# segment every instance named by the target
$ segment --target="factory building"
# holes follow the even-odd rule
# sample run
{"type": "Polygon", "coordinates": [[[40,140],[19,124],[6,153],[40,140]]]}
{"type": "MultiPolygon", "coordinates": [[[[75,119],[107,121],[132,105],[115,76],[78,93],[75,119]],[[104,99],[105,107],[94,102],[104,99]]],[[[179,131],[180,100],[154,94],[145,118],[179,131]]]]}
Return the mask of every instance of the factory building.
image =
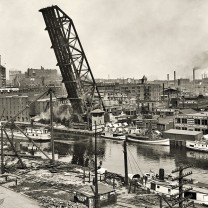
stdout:
{"type": "MultiPolygon", "coordinates": [[[[1,120],[8,120],[12,118],[29,104],[29,101],[28,96],[20,96],[16,95],[14,96],[10,96],[0,97],[0,110],[1,120]]],[[[29,108],[27,109],[19,115],[18,116],[16,119],[16,121],[27,122],[31,121],[30,120],[29,112],[29,108]]]]}

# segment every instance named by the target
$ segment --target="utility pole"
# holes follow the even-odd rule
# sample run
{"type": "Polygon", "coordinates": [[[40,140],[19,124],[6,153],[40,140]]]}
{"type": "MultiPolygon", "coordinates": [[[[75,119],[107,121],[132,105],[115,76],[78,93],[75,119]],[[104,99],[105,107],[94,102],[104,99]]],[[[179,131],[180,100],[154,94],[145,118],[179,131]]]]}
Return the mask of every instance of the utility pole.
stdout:
{"type": "Polygon", "coordinates": [[[184,167],[179,167],[172,171],[172,173],[174,173],[179,172],[179,176],[172,179],[173,180],[178,180],[178,185],[176,185],[172,187],[173,189],[178,188],[179,192],[174,196],[178,198],[175,198],[175,203],[171,205],[173,206],[177,204],[179,208],[183,208],[190,207],[190,206],[195,207],[193,201],[188,201],[188,198],[186,198],[182,195],[185,193],[193,189],[191,187],[184,189],[183,188],[184,185],[187,184],[191,183],[192,182],[191,178],[190,180],[184,180],[185,177],[192,174],[192,171],[185,173],[183,173],[184,170],[191,167],[192,166],[186,166],[184,167]],[[183,204],[186,200],[188,203],[183,204]]]}
{"type": "Polygon", "coordinates": [[[3,142],[3,127],[1,127],[1,174],[4,174],[4,155],[3,142]]]}
{"type": "Polygon", "coordinates": [[[53,108],[52,97],[52,93],[53,93],[52,89],[49,90],[50,96],[50,119],[51,133],[51,142],[52,156],[52,161],[53,163],[55,159],[54,154],[54,145],[53,130],[53,108]]]}
{"type": "Polygon", "coordinates": [[[127,188],[128,184],[128,165],[127,160],[128,162],[127,153],[127,135],[126,135],[123,145],[124,159],[125,174],[125,185],[127,188]]]}
{"type": "Polygon", "coordinates": [[[95,204],[94,202],[95,208],[99,208],[100,207],[99,198],[98,184],[97,175],[97,127],[96,120],[94,124],[95,124],[95,166],[94,164],[95,172],[95,204]]]}

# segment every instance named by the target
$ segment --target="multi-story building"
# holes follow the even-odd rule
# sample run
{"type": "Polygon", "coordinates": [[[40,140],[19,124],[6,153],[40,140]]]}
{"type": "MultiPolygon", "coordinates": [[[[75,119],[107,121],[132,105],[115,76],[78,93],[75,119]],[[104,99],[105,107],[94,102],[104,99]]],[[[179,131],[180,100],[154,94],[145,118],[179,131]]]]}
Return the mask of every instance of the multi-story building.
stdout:
{"type": "Polygon", "coordinates": [[[21,74],[21,71],[17,70],[9,70],[9,80],[12,86],[14,86],[14,80],[16,76],[16,75],[21,74]]]}
{"type": "Polygon", "coordinates": [[[57,73],[57,70],[55,69],[44,69],[42,66],[41,69],[38,69],[28,68],[26,73],[24,74],[16,74],[15,78],[14,79],[14,86],[23,88],[26,87],[35,87],[50,86],[48,85],[55,86],[59,86],[61,85],[61,81],[60,77],[57,73]]]}
{"type": "Polygon", "coordinates": [[[39,78],[43,77],[53,79],[51,80],[56,79],[57,79],[57,70],[55,69],[44,69],[41,65],[41,69],[28,68],[27,71],[26,73],[25,71],[25,76],[31,78],[39,78]]]}
{"type": "Polygon", "coordinates": [[[29,103],[29,101],[28,96],[23,96],[13,95],[15,96],[10,96],[0,97],[0,111],[1,119],[4,120],[8,120],[12,118],[19,113],[22,109],[26,108],[27,109],[26,110],[16,117],[16,121],[27,122],[31,121],[30,120],[29,112],[29,108],[27,108],[26,107],[29,103]]]}
{"type": "Polygon", "coordinates": [[[175,116],[174,123],[175,129],[187,130],[192,131],[200,131],[204,133],[202,134],[208,134],[208,112],[198,112],[200,113],[188,114],[180,114],[175,116]]]}
{"type": "Polygon", "coordinates": [[[6,87],[6,68],[4,66],[0,65],[0,87],[6,87]]]}

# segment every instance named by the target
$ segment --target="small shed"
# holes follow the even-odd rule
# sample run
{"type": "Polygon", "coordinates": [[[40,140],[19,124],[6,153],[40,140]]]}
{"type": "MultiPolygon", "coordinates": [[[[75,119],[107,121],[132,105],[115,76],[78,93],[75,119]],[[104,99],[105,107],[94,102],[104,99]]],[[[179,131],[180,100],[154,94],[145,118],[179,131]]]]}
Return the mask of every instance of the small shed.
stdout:
{"type": "MultiPolygon", "coordinates": [[[[90,186],[85,186],[79,189],[75,192],[74,193],[74,200],[75,202],[79,202],[84,204],[90,208],[94,208],[95,191],[95,187],[92,185],[90,186]]],[[[101,183],[98,183],[98,199],[100,203],[100,207],[107,206],[113,204],[117,202],[117,195],[115,190],[111,187],[101,183]]]]}

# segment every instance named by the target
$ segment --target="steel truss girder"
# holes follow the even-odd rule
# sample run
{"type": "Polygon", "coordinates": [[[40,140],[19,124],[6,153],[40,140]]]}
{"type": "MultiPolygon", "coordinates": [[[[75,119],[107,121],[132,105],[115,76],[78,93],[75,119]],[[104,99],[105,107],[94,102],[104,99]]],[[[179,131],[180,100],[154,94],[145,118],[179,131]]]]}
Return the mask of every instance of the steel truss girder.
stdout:
{"type": "Polygon", "coordinates": [[[40,10],[42,13],[46,26],[46,30],[48,31],[49,35],[56,58],[58,63],[56,64],[59,66],[68,95],[70,101],[73,109],[75,113],[82,115],[92,110],[93,105],[95,101],[94,94],[97,93],[99,100],[99,106],[105,109],[98,89],[90,67],[82,46],[80,40],[73,22],[71,18],[64,13],[58,6],[51,6],[40,10]]]}

